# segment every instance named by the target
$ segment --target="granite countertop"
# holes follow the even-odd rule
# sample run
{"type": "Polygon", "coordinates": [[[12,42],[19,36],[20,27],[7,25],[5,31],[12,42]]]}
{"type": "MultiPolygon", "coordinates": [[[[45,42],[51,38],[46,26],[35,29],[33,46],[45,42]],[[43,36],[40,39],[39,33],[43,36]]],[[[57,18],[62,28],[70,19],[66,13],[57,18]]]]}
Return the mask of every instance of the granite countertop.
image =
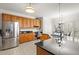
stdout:
{"type": "Polygon", "coordinates": [[[59,46],[54,39],[50,38],[52,39],[44,40],[46,41],[36,43],[36,45],[44,49],[53,54],[58,55],[79,55],[79,40],[77,39],[73,40],[71,37],[67,37],[67,39],[63,40],[61,47],[59,47],[59,46]]]}

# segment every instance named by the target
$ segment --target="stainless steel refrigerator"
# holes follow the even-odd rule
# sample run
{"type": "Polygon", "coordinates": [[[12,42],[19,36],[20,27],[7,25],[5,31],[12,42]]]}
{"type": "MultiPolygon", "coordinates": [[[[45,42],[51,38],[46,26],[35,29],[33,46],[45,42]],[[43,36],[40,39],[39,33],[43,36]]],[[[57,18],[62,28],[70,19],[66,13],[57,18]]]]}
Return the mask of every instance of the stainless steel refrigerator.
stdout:
{"type": "Polygon", "coordinates": [[[2,50],[11,48],[16,47],[19,45],[19,23],[17,22],[5,22],[4,24],[3,22],[2,31],[2,38],[0,40],[2,41],[0,41],[2,45],[0,49],[2,50]]]}

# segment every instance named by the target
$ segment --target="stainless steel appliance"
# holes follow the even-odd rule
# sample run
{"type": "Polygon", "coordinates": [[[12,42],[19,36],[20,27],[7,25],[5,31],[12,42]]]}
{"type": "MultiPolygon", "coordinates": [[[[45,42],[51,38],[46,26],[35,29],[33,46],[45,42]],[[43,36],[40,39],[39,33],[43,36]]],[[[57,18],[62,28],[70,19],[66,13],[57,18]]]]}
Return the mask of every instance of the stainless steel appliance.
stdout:
{"type": "Polygon", "coordinates": [[[19,23],[17,22],[5,22],[4,24],[3,22],[2,35],[2,49],[7,49],[18,46],[19,44],[19,23]]]}
{"type": "Polygon", "coordinates": [[[2,37],[0,35],[0,51],[2,48],[2,37]]]}

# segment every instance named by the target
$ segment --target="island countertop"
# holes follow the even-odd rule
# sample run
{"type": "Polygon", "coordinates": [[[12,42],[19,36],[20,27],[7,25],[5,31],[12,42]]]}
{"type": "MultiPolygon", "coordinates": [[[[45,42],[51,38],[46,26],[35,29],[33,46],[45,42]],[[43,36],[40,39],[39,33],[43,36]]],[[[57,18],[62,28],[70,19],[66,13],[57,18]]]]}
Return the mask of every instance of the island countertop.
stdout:
{"type": "Polygon", "coordinates": [[[52,54],[59,55],[79,55],[79,41],[77,41],[78,39],[75,41],[74,42],[71,38],[67,37],[69,38],[65,40],[64,39],[60,48],[59,46],[54,39],[49,39],[42,42],[40,42],[36,43],[36,45],[47,51],[52,54]]]}

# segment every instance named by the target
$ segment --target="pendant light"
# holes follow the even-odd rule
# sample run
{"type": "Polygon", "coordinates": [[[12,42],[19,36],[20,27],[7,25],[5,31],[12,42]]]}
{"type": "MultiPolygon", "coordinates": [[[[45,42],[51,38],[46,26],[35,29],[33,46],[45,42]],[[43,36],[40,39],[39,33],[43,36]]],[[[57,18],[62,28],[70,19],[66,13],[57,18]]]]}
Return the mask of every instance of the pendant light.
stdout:
{"type": "Polygon", "coordinates": [[[25,11],[28,13],[34,13],[35,12],[33,6],[32,8],[32,4],[30,2],[28,6],[27,6],[25,11]]]}
{"type": "Polygon", "coordinates": [[[53,32],[54,39],[55,37],[56,42],[59,46],[60,47],[61,47],[64,36],[64,32],[62,28],[62,24],[63,25],[61,21],[61,16],[60,12],[61,14],[60,9],[60,3],[58,4],[59,6],[59,17],[58,18],[59,22],[57,27],[56,28],[54,34],[53,32]]]}
{"type": "Polygon", "coordinates": [[[62,23],[61,16],[61,9],[60,11],[61,7],[59,2],[59,23],[62,23]]]}

